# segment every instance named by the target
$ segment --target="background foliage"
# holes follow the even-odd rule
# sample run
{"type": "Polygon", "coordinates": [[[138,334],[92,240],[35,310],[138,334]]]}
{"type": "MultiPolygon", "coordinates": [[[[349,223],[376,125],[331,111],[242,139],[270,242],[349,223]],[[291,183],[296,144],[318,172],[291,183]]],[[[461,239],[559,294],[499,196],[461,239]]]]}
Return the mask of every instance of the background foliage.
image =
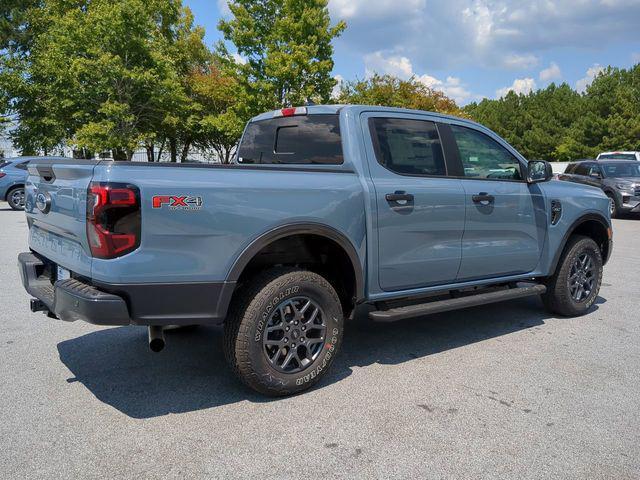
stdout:
{"type": "Polygon", "coordinates": [[[594,158],[599,152],[615,150],[640,151],[640,63],[629,69],[608,68],[599,75],[587,89],[584,94],[580,94],[566,84],[558,85],[552,84],[544,89],[532,92],[527,95],[517,95],[511,92],[499,100],[486,100],[468,105],[464,110],[470,117],[492,129],[505,138],[527,158],[566,161],[582,158],[594,158]]]}
{"type": "Polygon", "coordinates": [[[384,74],[343,82],[335,89],[332,41],[347,28],[342,21],[332,26],[326,0],[231,0],[229,6],[232,16],[218,24],[226,42],[209,48],[204,42],[204,33],[180,0],[3,0],[0,4],[0,131],[10,117],[17,125],[9,133],[23,154],[50,153],[71,145],[80,155],[89,157],[108,150],[117,159],[130,159],[134,150],[146,149],[148,161],[156,161],[165,153],[173,161],[185,160],[192,148],[210,152],[223,162],[229,161],[247,120],[264,111],[310,102],[384,105],[440,112],[476,119],[506,138],[527,157],[561,161],[592,156],[603,150],[640,150],[640,64],[628,70],[610,68],[599,75],[585,93],[578,93],[567,84],[555,85],[524,95],[509,94],[499,100],[486,100],[460,108],[453,100],[413,78],[406,80],[384,74]]]}

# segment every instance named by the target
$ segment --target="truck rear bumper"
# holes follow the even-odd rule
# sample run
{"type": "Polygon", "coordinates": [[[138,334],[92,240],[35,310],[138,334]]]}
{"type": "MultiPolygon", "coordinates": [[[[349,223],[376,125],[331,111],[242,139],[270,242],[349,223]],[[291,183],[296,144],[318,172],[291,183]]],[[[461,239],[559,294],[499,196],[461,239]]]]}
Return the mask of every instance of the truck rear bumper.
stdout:
{"type": "Polygon", "coordinates": [[[82,320],[93,324],[110,326],[134,324],[163,326],[169,325],[218,324],[224,321],[229,303],[235,287],[233,282],[170,284],[113,284],[101,283],[75,278],[55,281],[52,272],[55,266],[45,258],[30,252],[25,252],[18,255],[18,263],[23,285],[27,292],[41,302],[31,309],[46,309],[61,320],[70,321],[82,320]]]}

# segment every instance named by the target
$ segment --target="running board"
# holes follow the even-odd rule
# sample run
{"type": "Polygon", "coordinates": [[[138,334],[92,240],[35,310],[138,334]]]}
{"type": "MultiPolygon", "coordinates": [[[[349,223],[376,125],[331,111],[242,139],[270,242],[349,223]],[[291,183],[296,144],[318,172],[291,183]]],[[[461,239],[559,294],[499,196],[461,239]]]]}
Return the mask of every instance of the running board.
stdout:
{"type": "Polygon", "coordinates": [[[533,286],[519,287],[485,293],[476,294],[467,296],[442,300],[384,310],[373,311],[369,313],[369,319],[380,322],[390,322],[427,315],[476,306],[531,296],[544,294],[546,291],[546,286],[538,284],[533,286]]]}

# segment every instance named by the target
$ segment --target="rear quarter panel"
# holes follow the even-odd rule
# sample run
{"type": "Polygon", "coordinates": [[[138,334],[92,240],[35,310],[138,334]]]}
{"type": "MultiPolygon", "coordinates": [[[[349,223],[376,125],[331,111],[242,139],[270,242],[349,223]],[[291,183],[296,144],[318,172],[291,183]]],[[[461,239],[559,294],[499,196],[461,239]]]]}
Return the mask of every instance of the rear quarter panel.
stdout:
{"type": "Polygon", "coordinates": [[[94,181],[131,182],[139,187],[141,195],[142,221],[142,238],[140,248],[129,254],[114,260],[93,259],[91,276],[97,280],[112,283],[139,283],[208,282],[225,280],[235,260],[246,247],[262,235],[279,226],[295,223],[321,223],[337,230],[347,236],[363,260],[365,247],[365,228],[364,195],[357,175],[346,169],[340,173],[323,171],[322,167],[304,170],[206,166],[202,167],[107,163],[96,167],[94,181]],[[165,195],[203,197],[202,209],[189,211],[171,209],[166,205],[161,208],[153,208],[152,197],[165,195]]]}

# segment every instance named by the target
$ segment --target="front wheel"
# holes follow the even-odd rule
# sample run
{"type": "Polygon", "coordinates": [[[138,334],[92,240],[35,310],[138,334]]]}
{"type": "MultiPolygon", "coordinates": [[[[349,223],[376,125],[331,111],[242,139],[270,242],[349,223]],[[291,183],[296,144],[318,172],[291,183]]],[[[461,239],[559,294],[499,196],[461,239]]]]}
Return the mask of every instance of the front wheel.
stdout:
{"type": "Polygon", "coordinates": [[[607,193],[608,198],[610,203],[609,206],[611,218],[616,218],[618,217],[620,213],[620,209],[618,205],[618,203],[614,195],[613,194],[607,193]]]}
{"type": "Polygon", "coordinates": [[[274,396],[281,396],[300,392],[309,388],[327,373],[339,350],[343,335],[343,314],[339,298],[331,284],[321,276],[313,272],[288,268],[274,268],[259,275],[242,288],[234,300],[229,317],[225,325],[224,342],[226,360],[240,379],[248,386],[261,393],[274,396]]]}
{"type": "Polygon", "coordinates": [[[565,316],[579,316],[585,314],[595,302],[601,286],[603,270],[603,259],[600,249],[593,239],[583,236],[576,235],[571,237],[562,255],[555,274],[547,280],[547,291],[542,297],[546,306],[551,312],[565,316]]]}
{"type": "Polygon", "coordinates": [[[25,192],[24,187],[15,187],[8,192],[7,197],[7,201],[10,207],[14,210],[24,210],[25,196],[25,192]]]}

